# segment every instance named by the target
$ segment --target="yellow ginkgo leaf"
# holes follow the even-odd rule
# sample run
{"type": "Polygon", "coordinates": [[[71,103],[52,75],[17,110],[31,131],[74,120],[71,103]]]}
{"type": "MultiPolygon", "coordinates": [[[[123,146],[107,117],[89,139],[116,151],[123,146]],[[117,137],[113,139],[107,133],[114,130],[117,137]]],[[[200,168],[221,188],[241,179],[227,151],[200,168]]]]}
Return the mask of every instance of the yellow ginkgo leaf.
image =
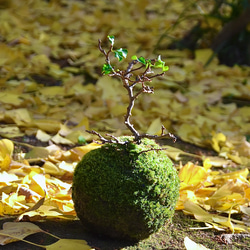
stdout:
{"type": "Polygon", "coordinates": [[[70,249],[85,250],[90,250],[92,249],[87,243],[85,240],[71,239],[61,239],[59,240],[53,244],[46,246],[46,249],[49,250],[66,250],[70,249]]]}
{"type": "Polygon", "coordinates": [[[14,145],[12,141],[7,139],[4,139],[0,140],[0,157],[3,156],[5,156],[7,154],[11,156],[13,152],[14,148],[14,145]]]}
{"type": "Polygon", "coordinates": [[[204,246],[200,244],[198,244],[190,239],[190,238],[186,236],[184,239],[184,244],[187,250],[209,250],[209,248],[207,248],[204,246]]]}
{"type": "Polygon", "coordinates": [[[9,169],[10,164],[12,160],[12,158],[11,157],[14,149],[14,145],[13,142],[7,139],[3,139],[1,140],[0,141],[0,170],[5,171],[9,169]]]}
{"type": "Polygon", "coordinates": [[[217,216],[213,216],[213,221],[224,226],[228,228],[234,233],[235,229],[234,230],[234,226],[230,219],[230,217],[226,218],[227,217],[217,216]]]}
{"type": "Polygon", "coordinates": [[[237,155],[229,154],[228,152],[227,157],[233,161],[238,164],[242,164],[242,160],[241,157],[240,157],[237,155]]]}
{"type": "Polygon", "coordinates": [[[231,180],[241,179],[243,176],[243,178],[247,178],[249,171],[247,168],[227,173],[221,173],[223,174],[213,176],[212,179],[213,183],[218,184],[224,184],[228,180],[232,179],[231,180]]]}
{"type": "Polygon", "coordinates": [[[35,147],[27,153],[25,154],[25,158],[28,159],[44,158],[46,158],[49,154],[49,150],[43,147],[35,147]]]}
{"type": "Polygon", "coordinates": [[[191,214],[193,214],[196,219],[200,221],[207,222],[212,222],[212,214],[210,214],[206,211],[203,209],[198,205],[190,201],[186,201],[184,204],[184,211],[186,211],[191,214]]]}
{"type": "Polygon", "coordinates": [[[7,184],[10,182],[13,182],[18,180],[18,177],[14,174],[8,173],[5,171],[1,172],[0,173],[0,184],[4,183],[7,184]]]}
{"type": "Polygon", "coordinates": [[[79,159],[80,160],[84,155],[90,151],[98,148],[102,146],[101,145],[97,143],[91,143],[85,146],[76,147],[70,150],[73,154],[73,155],[77,155],[79,159]]]}
{"type": "Polygon", "coordinates": [[[51,138],[53,136],[51,136],[45,132],[39,129],[38,129],[36,134],[36,138],[39,140],[43,142],[48,142],[51,138]]]}
{"type": "Polygon", "coordinates": [[[198,186],[202,184],[202,181],[205,181],[207,177],[207,170],[204,168],[196,165],[190,162],[189,162],[184,166],[182,167],[179,173],[179,177],[181,181],[182,182],[192,187],[189,188],[196,188],[197,184],[198,186]]]}
{"type": "Polygon", "coordinates": [[[0,159],[0,168],[3,172],[4,171],[8,170],[9,167],[11,162],[11,158],[10,155],[6,155],[6,156],[0,159]]]}
{"type": "Polygon", "coordinates": [[[52,141],[57,144],[71,145],[75,144],[73,142],[63,137],[58,133],[50,139],[52,140],[52,141]]]}
{"type": "Polygon", "coordinates": [[[38,194],[42,196],[42,197],[46,195],[47,190],[45,176],[42,174],[37,174],[36,172],[32,171],[29,175],[31,180],[32,180],[31,184],[30,185],[30,189],[34,191],[38,194]]]}
{"type": "Polygon", "coordinates": [[[60,175],[62,175],[66,172],[60,169],[53,163],[49,161],[46,161],[43,165],[42,167],[44,170],[46,174],[57,175],[55,176],[60,175]]]}
{"type": "Polygon", "coordinates": [[[147,131],[148,134],[160,134],[161,132],[162,123],[160,118],[155,118],[157,119],[153,120],[149,126],[149,127],[147,131]]]}
{"type": "Polygon", "coordinates": [[[209,158],[206,158],[203,162],[203,167],[207,170],[211,168],[212,166],[212,164],[209,158]]]}
{"type": "Polygon", "coordinates": [[[250,207],[242,206],[240,206],[240,208],[241,212],[245,214],[250,217],[250,207]]]}
{"type": "Polygon", "coordinates": [[[18,241],[25,238],[27,236],[38,232],[42,232],[44,231],[37,226],[31,223],[27,222],[5,222],[3,225],[3,230],[0,230],[0,245],[5,245],[15,241],[18,241]]]}
{"type": "Polygon", "coordinates": [[[1,91],[0,96],[1,103],[3,103],[19,106],[23,101],[20,97],[20,95],[6,92],[2,92],[1,91]]]}
{"type": "Polygon", "coordinates": [[[181,190],[180,193],[179,199],[176,205],[176,210],[183,210],[184,208],[184,203],[187,201],[197,202],[197,198],[193,191],[187,190],[181,190]]]}
{"type": "Polygon", "coordinates": [[[210,164],[215,167],[220,167],[229,165],[231,162],[231,161],[220,157],[214,156],[210,156],[205,159],[208,160],[209,160],[210,164]]]}
{"type": "Polygon", "coordinates": [[[185,152],[177,148],[169,146],[163,148],[167,148],[166,149],[165,151],[167,155],[167,156],[176,161],[180,160],[181,159],[180,155],[183,154],[185,154],[185,152]]]}
{"type": "Polygon", "coordinates": [[[22,133],[18,127],[19,126],[12,125],[8,125],[8,127],[0,127],[0,135],[6,138],[12,138],[17,137],[21,136],[20,137],[24,135],[24,133],[22,133]]]}
{"type": "Polygon", "coordinates": [[[25,108],[18,108],[20,109],[15,109],[6,111],[5,114],[8,118],[13,120],[16,124],[16,125],[21,126],[25,126],[29,125],[29,127],[32,123],[32,119],[29,110],[25,108]]]}
{"type": "Polygon", "coordinates": [[[223,144],[226,140],[226,136],[222,133],[217,133],[219,134],[214,134],[212,138],[212,145],[213,149],[217,152],[220,152],[221,144],[222,142],[223,144]]]}
{"type": "Polygon", "coordinates": [[[38,120],[34,120],[33,122],[35,126],[44,131],[53,133],[58,132],[59,128],[60,130],[60,125],[61,123],[59,121],[50,119],[40,119],[38,120]]]}

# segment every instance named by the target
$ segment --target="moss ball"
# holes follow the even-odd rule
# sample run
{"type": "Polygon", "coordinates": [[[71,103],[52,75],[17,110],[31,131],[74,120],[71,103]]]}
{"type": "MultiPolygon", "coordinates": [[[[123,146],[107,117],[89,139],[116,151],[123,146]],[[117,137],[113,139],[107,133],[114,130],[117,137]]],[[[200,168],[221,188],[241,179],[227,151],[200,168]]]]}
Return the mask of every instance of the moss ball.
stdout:
{"type": "Polygon", "coordinates": [[[157,232],[174,214],[175,206],[179,196],[179,179],[176,171],[171,161],[163,150],[151,150],[161,148],[154,140],[147,139],[143,139],[139,145],[132,142],[130,137],[120,137],[120,141],[129,141],[124,144],[105,144],[101,147],[87,153],[78,164],[75,170],[73,179],[72,194],[76,212],[85,229],[101,235],[108,236],[114,238],[132,240],[138,241],[147,238],[151,234],[157,232]]]}

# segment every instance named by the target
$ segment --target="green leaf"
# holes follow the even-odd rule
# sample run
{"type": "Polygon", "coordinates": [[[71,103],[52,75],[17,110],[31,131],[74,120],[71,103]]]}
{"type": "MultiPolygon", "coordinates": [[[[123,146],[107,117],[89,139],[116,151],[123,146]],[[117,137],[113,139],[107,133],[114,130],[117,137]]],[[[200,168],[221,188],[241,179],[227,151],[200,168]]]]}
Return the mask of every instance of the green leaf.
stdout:
{"type": "Polygon", "coordinates": [[[115,37],[113,36],[107,36],[112,46],[114,45],[114,41],[115,37]]]}
{"type": "Polygon", "coordinates": [[[133,60],[138,60],[137,56],[135,55],[134,55],[130,58],[133,60]]]}
{"type": "Polygon", "coordinates": [[[159,55],[157,60],[154,64],[153,67],[158,68],[162,68],[163,73],[164,72],[169,70],[169,67],[167,66],[165,66],[165,62],[161,60],[161,56],[159,55]]]}
{"type": "Polygon", "coordinates": [[[138,61],[143,64],[146,65],[147,63],[145,58],[141,56],[141,57],[138,58],[138,61]]]}
{"type": "Polygon", "coordinates": [[[163,72],[165,72],[169,70],[169,66],[163,66],[162,69],[163,72]]]}
{"type": "Polygon", "coordinates": [[[85,138],[81,135],[78,137],[78,143],[81,144],[87,144],[87,142],[85,138]]]}
{"type": "Polygon", "coordinates": [[[106,63],[107,64],[104,64],[102,69],[102,73],[105,75],[109,74],[113,72],[112,70],[112,66],[111,65],[106,63]]]}
{"type": "Polygon", "coordinates": [[[126,49],[121,48],[119,49],[114,51],[116,59],[117,57],[120,62],[122,59],[127,57],[128,50],[126,49]]]}
{"type": "Polygon", "coordinates": [[[165,62],[161,60],[161,55],[159,55],[157,61],[162,63],[165,64],[165,62]]]}
{"type": "Polygon", "coordinates": [[[160,68],[164,67],[164,64],[160,62],[156,61],[153,66],[155,68],[160,68]]]}
{"type": "Polygon", "coordinates": [[[159,55],[157,60],[154,65],[155,68],[160,68],[164,67],[165,63],[165,62],[161,60],[161,56],[159,55]]]}

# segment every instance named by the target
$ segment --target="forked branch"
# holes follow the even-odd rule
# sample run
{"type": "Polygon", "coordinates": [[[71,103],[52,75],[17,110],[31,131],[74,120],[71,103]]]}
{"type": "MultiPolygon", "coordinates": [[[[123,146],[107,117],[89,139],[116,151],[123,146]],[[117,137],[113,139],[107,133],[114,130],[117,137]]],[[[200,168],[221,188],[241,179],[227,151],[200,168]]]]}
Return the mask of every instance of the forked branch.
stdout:
{"type": "MultiPolygon", "coordinates": [[[[111,64],[110,55],[112,51],[114,53],[116,58],[120,61],[127,56],[127,50],[121,48],[117,50],[113,50],[114,40],[114,36],[107,36],[111,44],[108,51],[105,51],[102,47],[101,40],[99,40],[98,46],[100,51],[105,57],[105,62],[106,62],[103,66],[103,74],[106,74],[110,76],[115,76],[121,79],[124,88],[127,90],[129,101],[126,113],[124,117],[124,123],[134,136],[134,141],[139,144],[142,138],[159,139],[164,137],[169,136],[175,141],[176,140],[175,136],[169,133],[164,133],[165,128],[162,125],[162,132],[160,136],[157,135],[141,134],[136,130],[130,120],[132,114],[132,110],[139,95],[143,93],[154,93],[154,89],[146,84],[147,82],[151,82],[153,78],[164,75],[164,72],[168,70],[168,68],[159,56],[158,59],[146,59],[142,57],[137,58],[136,56],[132,56],[132,61],[128,64],[127,68],[124,70],[115,69],[111,64]],[[151,68],[162,68],[162,73],[156,74],[155,75],[151,68]],[[139,82],[141,86],[138,91],[134,89],[139,82]],[[138,67],[134,68],[138,63],[142,64],[138,67]]],[[[98,133],[94,131],[86,131],[90,133],[97,135],[103,143],[115,143],[119,142],[118,138],[108,135],[112,139],[107,139],[102,136],[98,133]]]]}

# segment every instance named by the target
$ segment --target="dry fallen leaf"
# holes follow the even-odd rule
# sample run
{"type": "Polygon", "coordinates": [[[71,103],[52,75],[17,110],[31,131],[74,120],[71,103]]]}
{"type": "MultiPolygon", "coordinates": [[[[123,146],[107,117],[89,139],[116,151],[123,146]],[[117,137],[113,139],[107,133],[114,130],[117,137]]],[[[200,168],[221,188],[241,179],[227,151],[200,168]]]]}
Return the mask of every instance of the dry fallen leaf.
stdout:
{"type": "Polygon", "coordinates": [[[40,232],[44,232],[39,227],[31,223],[27,222],[6,222],[3,224],[3,228],[4,229],[0,230],[0,244],[3,245],[9,244],[9,243],[21,240],[28,236],[29,235],[40,232]]]}
{"type": "Polygon", "coordinates": [[[198,244],[193,241],[186,236],[184,239],[184,244],[187,250],[210,250],[204,246],[200,244],[198,244]]]}
{"type": "Polygon", "coordinates": [[[0,150],[1,148],[0,155],[0,170],[4,171],[8,169],[11,162],[11,157],[14,149],[14,145],[13,142],[7,139],[4,139],[0,140],[0,150]]]}
{"type": "Polygon", "coordinates": [[[87,245],[87,242],[83,240],[71,239],[61,239],[54,243],[55,244],[47,245],[46,248],[48,250],[66,250],[70,249],[89,250],[93,249],[91,247],[87,245]]]}

